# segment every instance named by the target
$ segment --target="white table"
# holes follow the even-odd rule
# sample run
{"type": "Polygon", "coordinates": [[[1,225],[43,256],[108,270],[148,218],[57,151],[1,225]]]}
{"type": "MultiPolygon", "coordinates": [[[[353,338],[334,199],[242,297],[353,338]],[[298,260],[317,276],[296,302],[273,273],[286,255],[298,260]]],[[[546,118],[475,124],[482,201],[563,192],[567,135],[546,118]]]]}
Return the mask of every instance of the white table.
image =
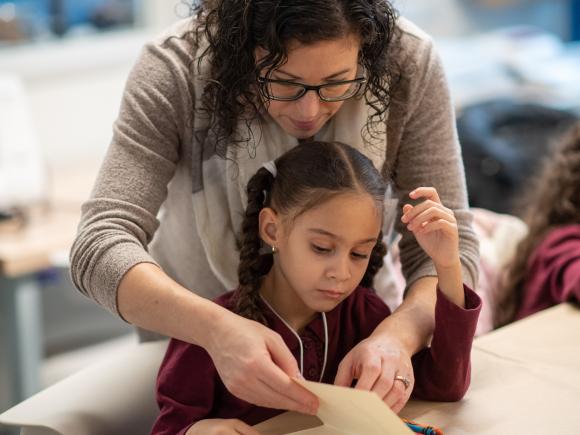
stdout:
{"type": "Polygon", "coordinates": [[[466,397],[459,403],[441,403],[412,401],[403,409],[402,416],[427,424],[438,426],[448,435],[471,433],[492,435],[580,433],[580,309],[574,305],[562,304],[476,339],[472,353],[472,383],[466,397]]]}
{"type": "MultiPolygon", "coordinates": [[[[579,433],[580,420],[580,308],[565,304],[550,309],[477,339],[472,354],[473,367],[471,387],[463,401],[455,403],[444,403],[411,401],[402,412],[402,416],[442,428],[446,435],[474,434],[505,435],[527,434],[538,435],[579,433]]],[[[154,420],[157,412],[154,399],[154,384],[157,372],[166,344],[162,342],[141,345],[116,358],[90,367],[51,387],[0,415],[0,423],[23,427],[22,434],[31,435],[112,435],[121,434],[146,432],[154,420]]]]}

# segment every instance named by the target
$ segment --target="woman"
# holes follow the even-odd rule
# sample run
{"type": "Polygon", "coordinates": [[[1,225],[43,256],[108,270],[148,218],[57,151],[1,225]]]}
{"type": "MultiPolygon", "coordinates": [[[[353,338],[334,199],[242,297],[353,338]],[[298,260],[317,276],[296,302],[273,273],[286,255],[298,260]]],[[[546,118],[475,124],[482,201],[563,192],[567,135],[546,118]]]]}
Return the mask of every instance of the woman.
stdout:
{"type": "MultiPolygon", "coordinates": [[[[309,139],[347,142],[364,152],[391,182],[396,198],[406,200],[413,187],[432,185],[457,218],[465,282],[471,287],[476,280],[477,243],[470,226],[463,171],[450,100],[441,64],[428,37],[405,20],[397,19],[388,1],[342,0],[261,1],[208,0],[195,7],[195,17],[178,23],[168,33],[146,46],[129,78],[111,144],[90,199],[84,206],[78,235],[71,253],[72,275],[78,289],[134,325],[204,347],[209,354],[226,386],[235,396],[257,405],[315,413],[318,399],[290,379],[299,373],[297,364],[279,336],[263,326],[233,314],[207,300],[235,287],[238,258],[236,237],[245,204],[244,186],[259,166],[309,139]]],[[[410,356],[426,344],[433,330],[436,279],[433,264],[398,219],[397,230],[402,233],[401,256],[409,293],[401,307],[343,359],[335,383],[348,386],[355,378],[357,388],[375,391],[395,412],[401,409],[410,395],[413,378],[410,356]],[[410,382],[395,382],[395,376],[405,376],[410,382]]],[[[385,229],[389,229],[395,217],[385,218],[385,229]]],[[[152,338],[152,334],[142,332],[142,339],[152,338]]]]}

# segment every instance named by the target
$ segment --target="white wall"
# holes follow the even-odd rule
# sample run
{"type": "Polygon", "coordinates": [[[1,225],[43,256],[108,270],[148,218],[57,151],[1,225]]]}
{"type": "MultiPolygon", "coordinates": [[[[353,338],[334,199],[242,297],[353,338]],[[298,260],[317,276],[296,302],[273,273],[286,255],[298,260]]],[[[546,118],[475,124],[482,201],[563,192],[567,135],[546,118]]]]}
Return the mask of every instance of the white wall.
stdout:
{"type": "Polygon", "coordinates": [[[570,36],[569,0],[419,0],[394,0],[393,2],[401,13],[414,21],[425,30],[436,37],[457,37],[490,30],[499,27],[525,23],[540,26],[546,30],[551,31],[565,39],[570,36]]]}
{"type": "Polygon", "coordinates": [[[32,118],[41,149],[51,170],[78,164],[98,164],[110,142],[113,122],[117,115],[126,78],[143,44],[164,28],[181,17],[187,16],[188,8],[180,5],[180,0],[142,0],[148,7],[139,20],[147,26],[140,30],[116,32],[15,48],[0,49],[0,71],[4,74],[16,74],[22,78],[28,95],[32,118]]]}

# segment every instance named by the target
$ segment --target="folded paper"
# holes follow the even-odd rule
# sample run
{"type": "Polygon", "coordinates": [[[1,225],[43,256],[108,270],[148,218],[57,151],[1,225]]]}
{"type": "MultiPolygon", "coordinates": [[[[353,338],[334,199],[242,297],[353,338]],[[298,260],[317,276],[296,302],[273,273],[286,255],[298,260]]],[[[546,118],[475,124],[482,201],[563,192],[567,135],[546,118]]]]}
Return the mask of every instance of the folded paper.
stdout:
{"type": "Polygon", "coordinates": [[[404,435],[414,434],[407,426],[375,393],[308,381],[300,380],[299,383],[319,397],[320,405],[316,416],[308,416],[293,412],[287,412],[254,426],[262,435],[404,435]]]}

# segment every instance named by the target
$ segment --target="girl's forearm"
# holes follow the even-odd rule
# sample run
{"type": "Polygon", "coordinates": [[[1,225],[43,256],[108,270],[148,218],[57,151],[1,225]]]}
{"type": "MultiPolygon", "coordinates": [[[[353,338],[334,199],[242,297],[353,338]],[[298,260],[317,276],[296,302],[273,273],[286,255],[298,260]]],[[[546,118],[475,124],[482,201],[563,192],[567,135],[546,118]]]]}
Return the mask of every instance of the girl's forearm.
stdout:
{"type": "Polygon", "coordinates": [[[383,320],[373,333],[373,335],[378,335],[385,334],[398,340],[409,355],[412,355],[428,345],[434,330],[434,318],[436,295],[437,277],[425,277],[419,279],[411,285],[403,302],[392,315],[383,320]]]}
{"type": "Polygon", "coordinates": [[[119,311],[122,317],[130,323],[148,330],[172,337],[207,348],[211,336],[211,332],[229,312],[216,304],[191,292],[177,283],[168,276],[156,265],[148,263],[140,263],[129,270],[122,279],[117,294],[119,311]]]}
{"type": "Polygon", "coordinates": [[[435,265],[438,276],[438,285],[440,289],[446,296],[449,300],[460,307],[465,308],[465,295],[463,286],[462,267],[458,258],[457,264],[449,267],[439,267],[435,265]]]}

